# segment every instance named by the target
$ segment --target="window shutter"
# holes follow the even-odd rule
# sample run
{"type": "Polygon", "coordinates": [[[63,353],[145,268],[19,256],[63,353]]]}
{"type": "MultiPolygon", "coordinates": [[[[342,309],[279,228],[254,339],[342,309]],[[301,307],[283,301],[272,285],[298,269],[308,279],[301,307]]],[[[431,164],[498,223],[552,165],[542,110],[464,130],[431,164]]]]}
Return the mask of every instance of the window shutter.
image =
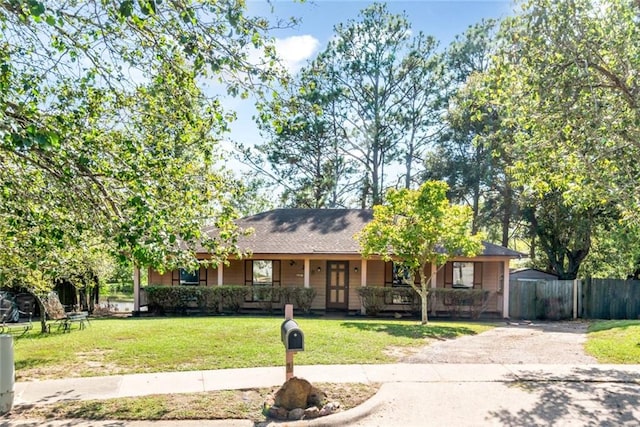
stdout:
{"type": "Polygon", "coordinates": [[[251,260],[245,260],[245,266],[244,270],[245,280],[245,286],[252,286],[253,282],[253,261],[251,260]]]}
{"type": "Polygon", "coordinates": [[[448,261],[445,265],[445,278],[444,287],[447,288],[447,287],[451,288],[453,284],[453,263],[448,261]]]}
{"type": "Polygon", "coordinates": [[[180,284],[180,269],[174,269],[172,272],[172,286],[175,286],[180,284]]]}
{"type": "Polygon", "coordinates": [[[276,260],[272,261],[272,275],[273,287],[280,287],[281,285],[281,261],[279,260],[276,260]]]}
{"type": "Polygon", "coordinates": [[[391,287],[393,284],[393,262],[389,261],[384,263],[384,267],[385,271],[384,272],[384,285],[387,287],[391,287]]]}
{"type": "Polygon", "coordinates": [[[476,289],[482,289],[483,280],[482,276],[483,272],[483,263],[479,262],[475,262],[474,265],[474,271],[473,288],[476,289]]]}
{"type": "Polygon", "coordinates": [[[207,286],[208,282],[207,277],[208,268],[204,266],[201,266],[199,272],[199,285],[202,286],[207,286]]]}

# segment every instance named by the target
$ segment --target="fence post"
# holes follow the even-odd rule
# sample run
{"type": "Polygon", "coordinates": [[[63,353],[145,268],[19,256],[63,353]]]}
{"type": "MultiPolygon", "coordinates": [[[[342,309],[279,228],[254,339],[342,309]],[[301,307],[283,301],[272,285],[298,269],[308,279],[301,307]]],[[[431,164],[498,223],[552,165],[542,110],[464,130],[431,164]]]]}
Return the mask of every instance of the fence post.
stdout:
{"type": "Polygon", "coordinates": [[[13,405],[14,395],[14,387],[15,375],[13,341],[13,336],[4,334],[0,336],[0,415],[11,411],[13,405]]]}
{"type": "Polygon", "coordinates": [[[578,318],[578,279],[574,279],[573,282],[573,318],[574,320],[578,318]]]}

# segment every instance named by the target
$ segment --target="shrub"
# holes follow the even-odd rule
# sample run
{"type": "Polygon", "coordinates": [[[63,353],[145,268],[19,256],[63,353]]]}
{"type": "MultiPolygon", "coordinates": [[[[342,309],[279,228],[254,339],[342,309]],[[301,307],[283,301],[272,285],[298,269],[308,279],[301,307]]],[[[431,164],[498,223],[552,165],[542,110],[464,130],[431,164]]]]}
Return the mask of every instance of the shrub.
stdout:
{"type": "Polygon", "coordinates": [[[306,314],[310,313],[313,301],[317,295],[317,291],[312,288],[288,288],[294,290],[293,294],[293,298],[295,301],[296,306],[300,309],[306,314]]]}
{"type": "Polygon", "coordinates": [[[221,297],[220,297],[222,308],[222,310],[228,309],[234,313],[238,313],[242,307],[243,304],[249,291],[248,287],[242,286],[236,286],[226,285],[217,287],[219,290],[221,297]]]}
{"type": "Polygon", "coordinates": [[[486,304],[490,295],[490,291],[479,289],[464,289],[438,288],[431,291],[431,296],[443,302],[444,306],[448,308],[449,313],[452,317],[459,318],[465,310],[472,319],[477,319],[486,308],[486,304]]]}
{"type": "Polygon", "coordinates": [[[362,304],[366,311],[366,315],[377,316],[384,308],[386,299],[390,288],[378,287],[361,287],[357,290],[362,304]]]}
{"type": "Polygon", "coordinates": [[[203,313],[218,313],[222,310],[229,309],[234,312],[238,312],[243,304],[248,288],[241,286],[157,286],[152,285],[144,288],[147,294],[149,305],[158,309],[163,312],[169,312],[184,311],[188,308],[197,308],[203,313]]]}
{"type": "Polygon", "coordinates": [[[149,305],[158,308],[163,312],[185,311],[187,307],[193,306],[197,307],[200,296],[200,291],[199,287],[183,286],[148,286],[144,288],[147,294],[149,305]]]}

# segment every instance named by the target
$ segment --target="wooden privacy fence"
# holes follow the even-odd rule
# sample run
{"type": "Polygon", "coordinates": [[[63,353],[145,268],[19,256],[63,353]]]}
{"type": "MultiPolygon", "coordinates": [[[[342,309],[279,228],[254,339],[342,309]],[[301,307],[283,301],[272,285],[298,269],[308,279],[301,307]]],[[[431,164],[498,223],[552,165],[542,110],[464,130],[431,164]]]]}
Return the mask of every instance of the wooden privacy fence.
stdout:
{"type": "Polygon", "coordinates": [[[516,280],[510,283],[509,304],[509,317],[515,319],[544,320],[554,320],[569,319],[576,317],[591,319],[640,319],[640,281],[616,279],[587,279],[575,281],[516,280]]]}
{"type": "Polygon", "coordinates": [[[640,281],[634,280],[606,279],[586,279],[583,283],[581,295],[581,317],[596,319],[640,319],[640,281]]]}
{"type": "Polygon", "coordinates": [[[514,319],[545,320],[552,320],[571,319],[574,315],[574,281],[564,281],[556,280],[550,281],[538,280],[534,281],[528,280],[517,280],[510,283],[509,296],[509,317],[514,319]]]}

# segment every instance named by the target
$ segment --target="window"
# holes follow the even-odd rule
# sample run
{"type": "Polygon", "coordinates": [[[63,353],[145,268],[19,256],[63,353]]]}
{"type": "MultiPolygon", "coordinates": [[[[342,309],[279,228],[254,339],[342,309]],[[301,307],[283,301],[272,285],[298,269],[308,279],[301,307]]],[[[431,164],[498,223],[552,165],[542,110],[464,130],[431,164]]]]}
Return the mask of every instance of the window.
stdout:
{"type": "Polygon", "coordinates": [[[453,277],[452,286],[455,288],[473,288],[474,284],[474,263],[470,262],[453,262],[453,277]]]}
{"type": "Polygon", "coordinates": [[[385,264],[385,278],[386,276],[385,285],[386,287],[399,288],[397,292],[391,292],[390,297],[385,299],[387,304],[411,304],[413,301],[414,293],[410,286],[412,278],[411,271],[407,268],[394,262],[389,262],[385,264]]]}
{"type": "Polygon", "coordinates": [[[179,275],[180,285],[199,285],[199,270],[194,271],[192,272],[181,268],[179,271],[179,275]]]}
{"type": "Polygon", "coordinates": [[[280,261],[264,260],[248,260],[245,264],[245,285],[253,287],[249,301],[261,301],[268,300],[270,293],[269,289],[280,286],[280,261]]]}
{"type": "Polygon", "coordinates": [[[272,261],[258,260],[253,261],[252,281],[254,286],[272,286],[273,282],[273,265],[272,261]]]}

